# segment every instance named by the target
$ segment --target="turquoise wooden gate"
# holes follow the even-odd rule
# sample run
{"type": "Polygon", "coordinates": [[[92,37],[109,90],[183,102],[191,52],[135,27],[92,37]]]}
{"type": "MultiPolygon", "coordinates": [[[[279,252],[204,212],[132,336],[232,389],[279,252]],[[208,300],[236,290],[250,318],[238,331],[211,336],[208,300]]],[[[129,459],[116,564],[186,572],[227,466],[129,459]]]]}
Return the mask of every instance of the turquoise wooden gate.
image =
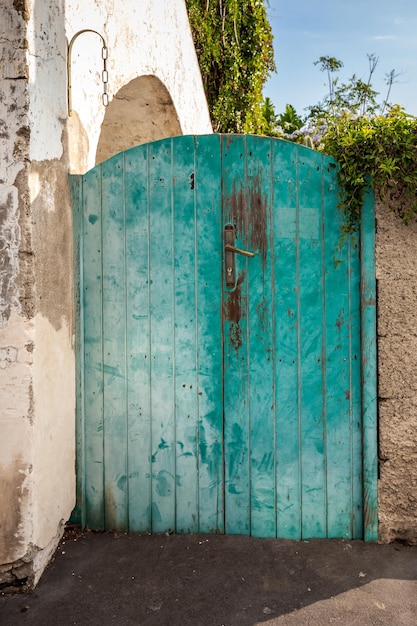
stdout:
{"type": "Polygon", "coordinates": [[[172,138],[137,147],[117,155],[82,176],[71,177],[76,238],[78,346],[78,511],[83,525],[93,528],[154,532],[222,532],[286,538],[338,537],[376,539],[376,451],[375,310],[373,255],[373,199],[368,195],[358,247],[347,240],[339,250],[340,216],[337,210],[336,165],[331,159],[305,147],[271,138],[211,135],[172,138]]]}

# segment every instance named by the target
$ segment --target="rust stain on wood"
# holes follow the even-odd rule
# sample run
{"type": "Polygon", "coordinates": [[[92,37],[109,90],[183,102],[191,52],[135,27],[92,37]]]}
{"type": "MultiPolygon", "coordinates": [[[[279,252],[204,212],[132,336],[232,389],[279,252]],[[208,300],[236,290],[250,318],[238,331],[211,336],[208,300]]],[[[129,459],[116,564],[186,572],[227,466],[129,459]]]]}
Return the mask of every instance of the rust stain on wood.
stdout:
{"type": "Polygon", "coordinates": [[[235,289],[231,292],[227,293],[224,303],[224,319],[230,322],[229,331],[230,342],[237,351],[242,345],[242,331],[240,326],[240,322],[242,318],[246,317],[246,296],[242,294],[242,284],[245,279],[246,273],[242,270],[239,275],[235,289]]]}
{"type": "Polygon", "coordinates": [[[259,176],[254,176],[249,179],[249,184],[247,189],[237,188],[236,181],[233,181],[232,193],[227,199],[227,203],[230,207],[230,217],[236,228],[237,236],[244,238],[243,243],[249,247],[252,251],[261,255],[263,267],[265,267],[267,255],[268,247],[267,218],[268,206],[267,200],[263,194],[259,176]]]}

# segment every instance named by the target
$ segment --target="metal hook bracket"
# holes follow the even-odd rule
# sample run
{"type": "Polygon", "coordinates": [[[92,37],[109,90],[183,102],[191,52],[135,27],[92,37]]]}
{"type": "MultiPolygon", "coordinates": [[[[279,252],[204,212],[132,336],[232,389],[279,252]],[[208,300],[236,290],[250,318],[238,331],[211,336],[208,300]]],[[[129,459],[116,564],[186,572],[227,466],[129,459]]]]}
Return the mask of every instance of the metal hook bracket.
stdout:
{"type": "Polygon", "coordinates": [[[72,74],[71,70],[72,56],[72,48],[75,41],[80,35],[87,32],[96,34],[101,38],[102,44],[102,49],[103,69],[102,73],[103,91],[102,98],[103,106],[108,106],[109,100],[107,90],[108,76],[107,67],[108,49],[104,37],[96,31],[91,29],[83,29],[78,32],[72,37],[68,46],[67,55],[67,96],[68,116],[71,116],[72,112],[72,74]]]}

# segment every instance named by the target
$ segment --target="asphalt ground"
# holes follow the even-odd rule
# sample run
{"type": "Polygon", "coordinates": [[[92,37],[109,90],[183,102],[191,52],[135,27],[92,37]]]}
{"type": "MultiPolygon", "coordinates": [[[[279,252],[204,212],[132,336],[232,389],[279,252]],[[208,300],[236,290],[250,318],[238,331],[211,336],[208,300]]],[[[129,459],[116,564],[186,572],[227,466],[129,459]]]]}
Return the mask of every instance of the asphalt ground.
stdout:
{"type": "Polygon", "coordinates": [[[150,626],[280,626],[341,624],[348,626],[417,626],[417,547],[398,544],[382,545],[343,540],[325,540],[295,541],[232,536],[202,535],[150,535],[69,531],[63,538],[51,563],[33,593],[0,597],[0,626],[135,625],[150,626]]]}

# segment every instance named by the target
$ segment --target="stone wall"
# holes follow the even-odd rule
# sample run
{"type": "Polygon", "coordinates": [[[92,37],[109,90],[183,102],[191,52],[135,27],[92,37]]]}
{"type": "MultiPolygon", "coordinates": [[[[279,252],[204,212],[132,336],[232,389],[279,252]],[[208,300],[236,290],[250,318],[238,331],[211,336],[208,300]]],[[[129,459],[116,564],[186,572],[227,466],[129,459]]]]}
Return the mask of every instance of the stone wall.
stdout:
{"type": "Polygon", "coordinates": [[[384,543],[398,540],[417,544],[417,221],[404,226],[399,216],[388,208],[388,204],[377,202],[376,265],[378,304],[379,444],[380,473],[379,486],[379,540],[384,543]]]}

